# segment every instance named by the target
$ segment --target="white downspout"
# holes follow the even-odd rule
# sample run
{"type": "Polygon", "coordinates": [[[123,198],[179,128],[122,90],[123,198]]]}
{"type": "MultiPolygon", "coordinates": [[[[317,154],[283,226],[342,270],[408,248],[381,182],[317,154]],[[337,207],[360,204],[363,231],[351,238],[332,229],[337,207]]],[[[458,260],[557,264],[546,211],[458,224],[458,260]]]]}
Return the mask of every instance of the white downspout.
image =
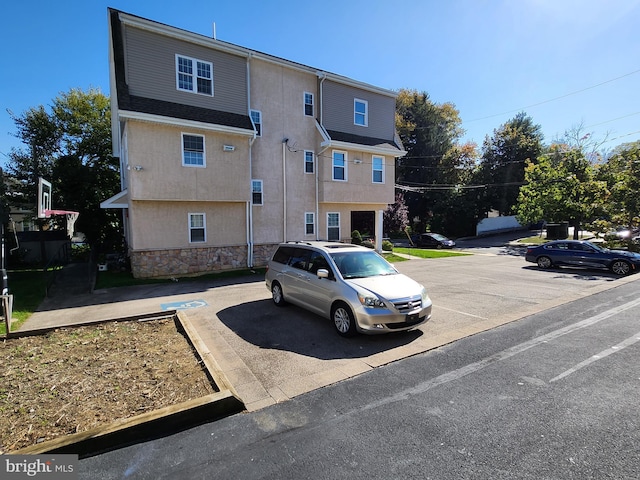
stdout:
{"type": "Polygon", "coordinates": [[[282,155],[283,177],[283,241],[286,242],[287,240],[287,193],[286,170],[286,145],[289,139],[285,138],[282,142],[282,155]]]}
{"type": "MultiPolygon", "coordinates": [[[[247,242],[247,267],[251,269],[254,265],[254,252],[253,211],[252,196],[251,196],[249,202],[247,202],[247,209],[246,220],[247,226],[246,230],[247,242]]],[[[251,54],[247,56],[246,69],[247,93],[248,115],[250,115],[251,98],[250,77],[250,66],[251,54]]],[[[253,137],[249,139],[249,148],[248,152],[249,156],[249,182],[250,196],[252,193],[252,180],[253,176],[252,157],[252,145],[256,138],[255,131],[253,137]]]]}
{"type": "Polygon", "coordinates": [[[319,167],[319,156],[316,156],[315,161],[315,211],[316,209],[315,216],[315,220],[316,224],[315,226],[316,236],[316,240],[319,240],[319,181],[318,173],[319,167]]]}
{"type": "MultiPolygon", "coordinates": [[[[315,202],[316,212],[315,216],[316,220],[316,240],[320,240],[319,224],[320,226],[319,209],[319,171],[320,167],[319,162],[320,162],[321,154],[329,147],[324,147],[326,148],[320,150],[316,156],[315,163],[315,190],[316,188],[315,197],[315,202]]],[[[319,83],[319,122],[322,127],[323,124],[323,83],[326,78],[326,73],[323,73],[319,83]]]]}

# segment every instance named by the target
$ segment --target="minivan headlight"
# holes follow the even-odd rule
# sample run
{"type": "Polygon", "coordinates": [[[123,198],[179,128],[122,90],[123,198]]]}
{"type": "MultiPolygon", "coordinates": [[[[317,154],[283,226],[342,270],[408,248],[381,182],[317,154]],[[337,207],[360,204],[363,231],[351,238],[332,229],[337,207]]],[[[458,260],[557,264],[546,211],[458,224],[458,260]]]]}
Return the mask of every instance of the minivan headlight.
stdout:
{"type": "Polygon", "coordinates": [[[423,306],[430,302],[430,299],[427,292],[426,288],[423,286],[422,285],[421,294],[423,306]]]}
{"type": "Polygon", "coordinates": [[[371,308],[387,308],[383,301],[376,296],[370,295],[366,295],[358,293],[359,300],[363,306],[371,308]]]}

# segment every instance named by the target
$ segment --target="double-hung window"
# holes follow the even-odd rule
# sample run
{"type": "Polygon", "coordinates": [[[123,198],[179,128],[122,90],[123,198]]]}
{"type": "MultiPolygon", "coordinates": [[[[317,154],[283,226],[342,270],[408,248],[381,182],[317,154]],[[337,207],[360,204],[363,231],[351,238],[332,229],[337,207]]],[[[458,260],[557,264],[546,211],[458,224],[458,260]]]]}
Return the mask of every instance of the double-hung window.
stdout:
{"type": "Polygon", "coordinates": [[[251,119],[254,125],[254,127],[256,131],[256,136],[261,138],[262,134],[262,116],[261,111],[255,110],[251,110],[250,113],[251,119]]]}
{"type": "Polygon", "coordinates": [[[211,96],[213,95],[213,65],[212,63],[180,55],[176,55],[176,84],[178,90],[191,92],[211,96]]]}
{"type": "Polygon", "coordinates": [[[384,183],[384,157],[376,156],[372,156],[372,183],[384,183]]]}
{"type": "Polygon", "coordinates": [[[347,181],[347,153],[340,151],[334,151],[332,158],[332,180],[337,181],[347,181]]]}
{"type": "Polygon", "coordinates": [[[311,212],[306,212],[305,215],[305,234],[308,235],[313,235],[315,232],[315,213],[311,212]]]}
{"type": "Polygon", "coordinates": [[[340,241],[340,213],[327,213],[327,237],[329,241],[340,241]]]}
{"type": "Polygon", "coordinates": [[[188,134],[182,133],[182,166],[204,167],[206,166],[205,157],[205,147],[204,136],[200,135],[188,134]]]}
{"type": "Polygon", "coordinates": [[[189,243],[201,243],[206,242],[206,218],[204,213],[189,213],[189,243]]]}
{"type": "Polygon", "coordinates": [[[354,101],[354,124],[361,126],[368,126],[368,101],[355,98],[354,101]]]}
{"type": "Polygon", "coordinates": [[[252,205],[263,205],[263,181],[254,179],[252,182],[252,205]]]}
{"type": "Polygon", "coordinates": [[[314,152],[312,151],[305,150],[304,153],[304,172],[308,174],[313,174],[314,172],[314,152]]]}
{"type": "Polygon", "coordinates": [[[307,116],[313,116],[314,114],[314,96],[313,94],[308,92],[304,92],[304,115],[307,116]]]}

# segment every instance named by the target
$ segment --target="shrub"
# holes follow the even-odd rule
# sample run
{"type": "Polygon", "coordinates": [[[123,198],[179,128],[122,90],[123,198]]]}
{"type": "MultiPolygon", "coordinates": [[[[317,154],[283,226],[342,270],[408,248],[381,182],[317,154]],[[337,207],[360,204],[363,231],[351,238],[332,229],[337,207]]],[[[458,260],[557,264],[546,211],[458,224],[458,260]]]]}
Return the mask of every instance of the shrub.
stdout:
{"type": "Polygon", "coordinates": [[[382,250],[390,252],[393,251],[393,244],[388,240],[384,240],[382,243],[382,250]]]}
{"type": "Polygon", "coordinates": [[[375,247],[374,243],[370,240],[366,240],[361,243],[362,246],[372,249],[376,248],[375,247]]]}
{"type": "Polygon", "coordinates": [[[351,235],[351,242],[352,244],[361,245],[363,242],[362,237],[359,231],[358,230],[354,230],[351,235]]]}

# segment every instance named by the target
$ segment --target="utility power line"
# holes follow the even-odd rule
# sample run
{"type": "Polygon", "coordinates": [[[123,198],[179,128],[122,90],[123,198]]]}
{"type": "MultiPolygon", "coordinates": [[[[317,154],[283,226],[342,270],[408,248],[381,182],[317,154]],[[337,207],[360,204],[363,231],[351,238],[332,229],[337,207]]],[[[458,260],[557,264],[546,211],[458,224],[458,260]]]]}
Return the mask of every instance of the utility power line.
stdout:
{"type": "Polygon", "coordinates": [[[555,101],[590,90],[635,74],[639,73],[640,69],[636,70],[612,79],[575,91],[556,97],[520,108],[508,111],[474,119],[463,122],[463,124],[475,122],[500,116],[511,113],[523,111],[528,109],[555,101]]]}

